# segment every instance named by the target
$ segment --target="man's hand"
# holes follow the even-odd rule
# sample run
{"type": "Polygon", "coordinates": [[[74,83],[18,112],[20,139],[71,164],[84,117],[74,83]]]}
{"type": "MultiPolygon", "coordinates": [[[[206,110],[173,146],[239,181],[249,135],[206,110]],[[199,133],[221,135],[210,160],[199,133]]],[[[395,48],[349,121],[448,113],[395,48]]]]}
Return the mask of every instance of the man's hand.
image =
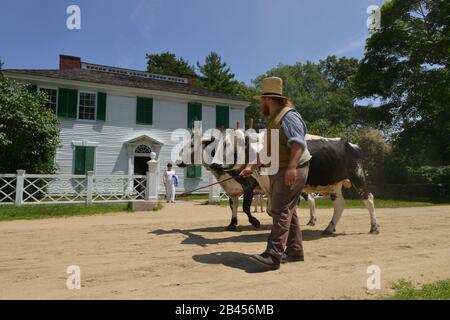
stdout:
{"type": "Polygon", "coordinates": [[[247,166],[241,171],[240,176],[245,178],[250,177],[254,170],[252,166],[250,165],[247,166]]]}
{"type": "Polygon", "coordinates": [[[296,168],[287,168],[287,169],[285,173],[284,180],[285,178],[285,184],[288,186],[292,186],[295,182],[297,174],[296,168]]]}

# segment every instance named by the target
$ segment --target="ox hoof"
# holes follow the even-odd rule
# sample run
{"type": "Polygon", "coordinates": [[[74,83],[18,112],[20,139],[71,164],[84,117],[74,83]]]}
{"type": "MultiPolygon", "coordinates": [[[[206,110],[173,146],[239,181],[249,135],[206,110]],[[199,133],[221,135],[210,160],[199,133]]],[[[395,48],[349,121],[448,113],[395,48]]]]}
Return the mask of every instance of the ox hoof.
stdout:
{"type": "Polygon", "coordinates": [[[238,220],[236,218],[232,218],[230,224],[224,229],[227,231],[235,231],[238,224],[238,220]]]}
{"type": "Polygon", "coordinates": [[[237,225],[233,224],[228,225],[225,229],[227,231],[235,231],[237,227],[237,225]]]}
{"type": "Polygon", "coordinates": [[[257,228],[258,229],[260,228],[260,224],[259,220],[254,217],[250,217],[249,220],[249,221],[253,227],[257,228]]]}
{"type": "Polygon", "coordinates": [[[337,229],[333,229],[333,231],[329,231],[328,228],[322,231],[322,235],[328,236],[333,235],[336,230],[337,229]]]}
{"type": "Polygon", "coordinates": [[[315,226],[316,222],[316,219],[310,219],[308,223],[307,222],[307,226],[315,226]]]}
{"type": "Polygon", "coordinates": [[[371,234],[375,234],[376,235],[380,233],[379,229],[379,225],[377,223],[375,226],[374,224],[371,228],[369,233],[371,234]]]}

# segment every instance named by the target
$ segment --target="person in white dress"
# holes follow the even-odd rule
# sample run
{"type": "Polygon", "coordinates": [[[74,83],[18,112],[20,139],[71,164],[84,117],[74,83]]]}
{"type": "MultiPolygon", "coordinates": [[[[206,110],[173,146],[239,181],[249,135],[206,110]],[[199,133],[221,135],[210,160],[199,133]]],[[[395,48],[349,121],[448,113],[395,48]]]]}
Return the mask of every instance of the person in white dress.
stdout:
{"type": "Polygon", "coordinates": [[[166,171],[164,173],[164,182],[166,193],[166,199],[167,203],[174,203],[175,201],[176,174],[174,170],[172,168],[172,164],[168,163],[166,171]]]}

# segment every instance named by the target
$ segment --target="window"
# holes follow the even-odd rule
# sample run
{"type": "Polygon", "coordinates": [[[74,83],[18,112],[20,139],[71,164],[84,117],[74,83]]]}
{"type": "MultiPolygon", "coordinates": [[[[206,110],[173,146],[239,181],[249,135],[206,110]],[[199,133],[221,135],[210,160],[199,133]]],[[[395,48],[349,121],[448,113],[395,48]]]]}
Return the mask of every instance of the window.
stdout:
{"type": "Polygon", "coordinates": [[[96,112],[96,93],[94,93],[80,92],[79,97],[79,114],[78,118],[80,119],[87,120],[95,120],[96,112]]]}
{"type": "Polygon", "coordinates": [[[147,98],[137,97],[136,118],[136,123],[141,124],[152,124],[153,120],[153,99],[149,98],[147,98]]]}
{"type": "Polygon", "coordinates": [[[45,92],[47,95],[48,99],[46,105],[46,107],[50,109],[56,114],[57,106],[57,100],[58,90],[54,89],[46,88],[40,88],[40,91],[45,92]]]}
{"type": "Polygon", "coordinates": [[[146,145],[138,145],[135,149],[135,153],[140,154],[150,154],[152,151],[150,147],[146,145]]]}
{"type": "Polygon", "coordinates": [[[202,176],[202,166],[200,165],[191,165],[186,168],[186,174],[187,178],[201,178],[202,176]]]}
{"type": "Polygon", "coordinates": [[[85,174],[89,171],[94,171],[95,157],[95,147],[76,146],[75,149],[75,157],[74,170],[74,174],[85,174]]]}

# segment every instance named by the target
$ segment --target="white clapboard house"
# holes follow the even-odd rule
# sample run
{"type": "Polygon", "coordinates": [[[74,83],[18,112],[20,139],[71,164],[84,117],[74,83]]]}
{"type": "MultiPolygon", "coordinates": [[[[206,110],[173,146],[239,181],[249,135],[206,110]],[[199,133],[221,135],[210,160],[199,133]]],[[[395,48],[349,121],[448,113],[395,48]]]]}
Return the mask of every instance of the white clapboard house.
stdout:
{"type": "MultiPolygon", "coordinates": [[[[49,96],[48,106],[57,114],[60,121],[62,147],[57,152],[55,161],[57,165],[59,174],[84,174],[88,171],[93,171],[97,175],[119,174],[128,175],[144,175],[147,170],[147,162],[150,158],[150,152],[156,152],[159,168],[162,172],[170,160],[172,146],[177,142],[171,141],[171,132],[176,129],[193,127],[194,121],[200,121],[204,130],[210,128],[235,128],[237,124],[243,127],[245,109],[250,103],[225,94],[211,91],[196,86],[194,76],[178,77],[168,76],[84,62],[78,57],[60,55],[59,69],[13,69],[3,70],[5,77],[28,83],[31,91],[44,90],[49,96]]],[[[199,166],[191,166],[185,169],[175,168],[180,178],[179,191],[190,190],[209,183],[209,174],[199,166]]]]}

